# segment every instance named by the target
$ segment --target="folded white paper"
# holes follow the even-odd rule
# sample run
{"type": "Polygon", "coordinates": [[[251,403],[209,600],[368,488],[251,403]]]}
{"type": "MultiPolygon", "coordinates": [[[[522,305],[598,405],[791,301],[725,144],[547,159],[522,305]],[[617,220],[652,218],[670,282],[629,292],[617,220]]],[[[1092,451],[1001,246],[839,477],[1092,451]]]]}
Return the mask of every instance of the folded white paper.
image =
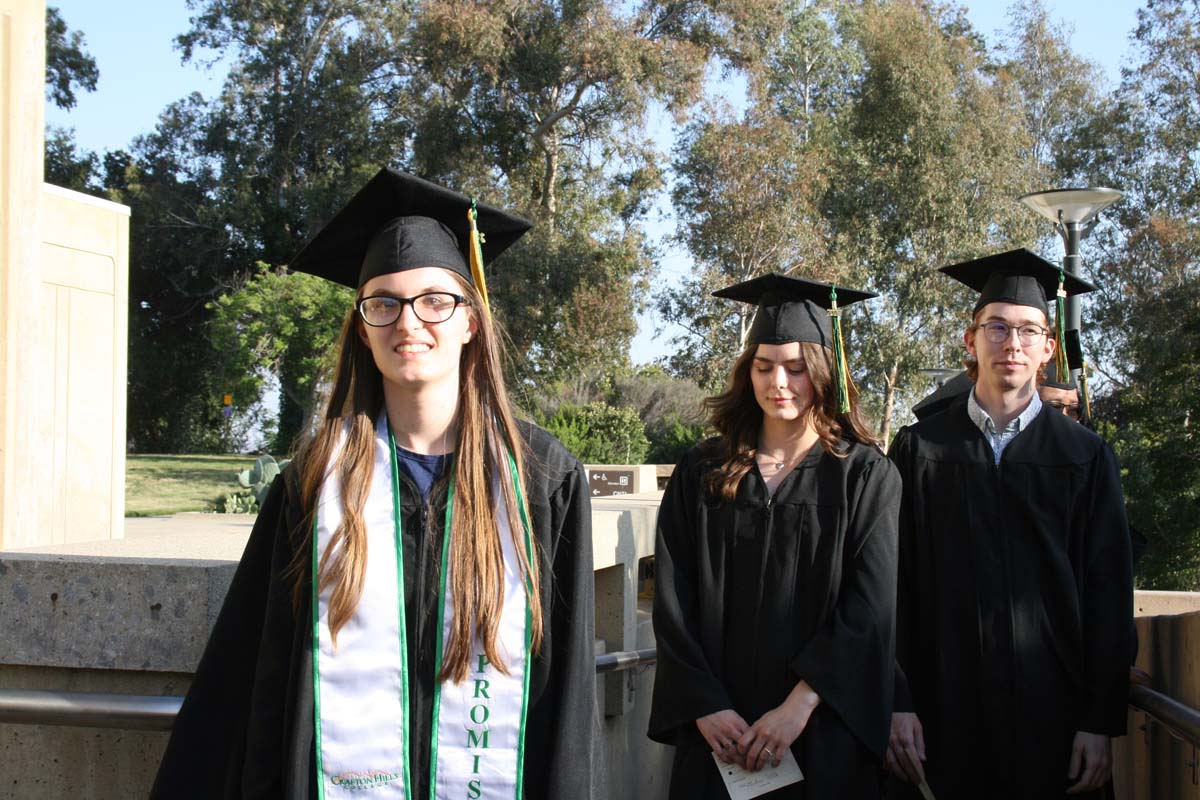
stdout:
{"type": "Polygon", "coordinates": [[[731,800],[748,800],[803,780],[803,775],[789,747],[781,754],[781,764],[777,767],[773,767],[769,764],[756,772],[750,772],[736,764],[728,764],[720,760],[714,752],[712,756],[720,772],[731,800]]]}

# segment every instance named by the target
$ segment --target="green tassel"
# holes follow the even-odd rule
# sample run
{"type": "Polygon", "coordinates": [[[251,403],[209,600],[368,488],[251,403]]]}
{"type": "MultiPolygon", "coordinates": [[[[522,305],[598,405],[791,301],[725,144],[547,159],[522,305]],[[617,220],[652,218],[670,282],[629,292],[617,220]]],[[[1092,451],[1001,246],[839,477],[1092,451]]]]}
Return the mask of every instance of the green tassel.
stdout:
{"type": "Polygon", "coordinates": [[[837,305],[836,287],[831,287],[830,299],[832,304],[829,313],[831,318],[833,343],[834,367],[837,386],[838,406],[838,413],[843,414],[850,413],[850,403],[847,380],[847,368],[840,319],[840,310],[837,305]]]}
{"type": "Polygon", "coordinates": [[[1056,295],[1056,350],[1055,361],[1058,380],[1065,380],[1070,374],[1066,352],[1065,325],[1065,299],[1066,299],[1064,270],[1060,266],[1058,289],[1056,295]]]}

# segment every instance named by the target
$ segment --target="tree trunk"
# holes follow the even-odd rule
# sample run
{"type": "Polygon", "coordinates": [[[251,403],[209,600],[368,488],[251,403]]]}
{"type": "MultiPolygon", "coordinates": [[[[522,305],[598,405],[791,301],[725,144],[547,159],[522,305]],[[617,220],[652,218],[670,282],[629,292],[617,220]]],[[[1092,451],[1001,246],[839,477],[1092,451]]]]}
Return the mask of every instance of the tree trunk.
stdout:
{"type": "Polygon", "coordinates": [[[542,206],[546,216],[546,222],[549,232],[553,233],[555,228],[556,204],[556,195],[555,190],[559,155],[557,143],[557,136],[552,133],[545,139],[545,170],[543,178],[542,195],[542,206]]]}
{"type": "Polygon", "coordinates": [[[887,373],[886,379],[885,400],[880,427],[880,432],[885,450],[890,446],[891,434],[891,426],[894,410],[898,372],[898,364],[893,364],[887,373]]]}

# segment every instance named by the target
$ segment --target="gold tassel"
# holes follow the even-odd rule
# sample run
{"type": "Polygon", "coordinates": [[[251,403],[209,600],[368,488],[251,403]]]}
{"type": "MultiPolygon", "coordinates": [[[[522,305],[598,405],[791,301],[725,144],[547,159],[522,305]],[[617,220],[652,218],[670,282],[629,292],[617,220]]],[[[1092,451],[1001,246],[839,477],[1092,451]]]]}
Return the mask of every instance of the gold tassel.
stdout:
{"type": "Polygon", "coordinates": [[[831,287],[830,299],[832,304],[829,313],[831,320],[835,377],[838,405],[838,413],[843,414],[850,413],[850,404],[847,381],[848,367],[845,356],[840,319],[840,310],[837,305],[836,287],[831,287]]]}
{"type": "Polygon", "coordinates": [[[483,265],[482,249],[483,235],[478,231],[476,222],[477,218],[476,200],[472,197],[471,206],[467,213],[469,224],[469,257],[472,276],[475,286],[481,297],[486,312],[490,314],[490,304],[487,291],[483,265]]]}
{"type": "Polygon", "coordinates": [[[1084,419],[1091,421],[1091,416],[1090,395],[1087,384],[1087,361],[1082,361],[1080,368],[1079,391],[1083,405],[1084,419]]]}

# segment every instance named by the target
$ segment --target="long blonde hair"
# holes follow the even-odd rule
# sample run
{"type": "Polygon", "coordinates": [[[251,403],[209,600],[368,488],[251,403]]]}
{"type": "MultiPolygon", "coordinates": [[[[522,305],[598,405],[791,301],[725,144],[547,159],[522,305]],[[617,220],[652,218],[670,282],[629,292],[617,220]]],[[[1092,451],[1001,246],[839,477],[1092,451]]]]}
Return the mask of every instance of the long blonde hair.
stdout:
{"type": "MultiPolygon", "coordinates": [[[[711,495],[727,502],[736,499],[738,485],[754,465],[763,414],[755,396],[750,371],[759,345],[752,344],[735,360],[726,389],[722,394],[704,399],[704,407],[709,413],[709,423],[720,434],[715,455],[721,466],[705,474],[705,487],[711,495]]],[[[813,401],[807,413],[824,449],[834,457],[845,457],[838,447],[841,438],[878,446],[880,441],[858,409],[859,392],[850,375],[846,376],[851,411],[844,413],[837,412],[837,393],[834,385],[833,354],[830,348],[815,343],[801,342],[800,347],[813,389],[813,401]]]]}
{"type": "MultiPolygon", "coordinates": [[[[504,594],[504,562],[492,486],[493,478],[499,476],[530,611],[530,640],[534,653],[541,647],[543,626],[537,553],[527,554],[521,508],[510,475],[508,455],[513,455],[520,487],[526,486],[525,451],[503,378],[499,334],[476,289],[452,272],[468,302],[465,312],[473,314],[478,328],[460,355],[460,396],[454,464],[453,532],[450,538],[448,589],[455,612],[438,679],[459,682],[469,674],[473,637],[481,639],[488,661],[507,674],[507,668],[496,645],[504,594]]],[[[372,478],[376,432],[375,423],[384,402],[382,377],[367,346],[359,339],[357,311],[351,309],[344,320],[329,405],[314,432],[301,443],[297,456],[302,507],[306,510],[307,530],[306,547],[297,552],[297,597],[304,589],[318,492],[327,474],[340,485],[345,516],[318,565],[318,592],[332,585],[329,619],[332,640],[352,617],[361,597],[366,570],[367,536],[362,513],[372,478]],[[345,441],[330,469],[330,460],[344,434],[345,441]]]]}

